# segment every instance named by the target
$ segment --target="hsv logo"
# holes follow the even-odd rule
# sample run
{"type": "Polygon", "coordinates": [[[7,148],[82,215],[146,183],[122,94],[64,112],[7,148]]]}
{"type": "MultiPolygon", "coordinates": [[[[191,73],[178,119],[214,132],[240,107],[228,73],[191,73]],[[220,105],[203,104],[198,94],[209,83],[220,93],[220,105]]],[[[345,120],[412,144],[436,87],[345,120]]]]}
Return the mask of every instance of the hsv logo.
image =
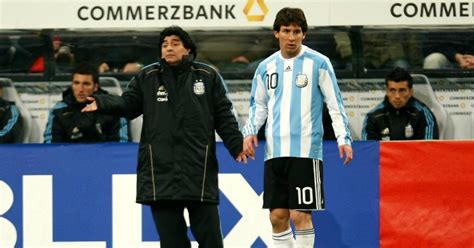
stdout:
{"type": "Polygon", "coordinates": [[[268,8],[264,2],[264,0],[248,0],[246,5],[245,6],[243,11],[246,16],[248,21],[263,21],[268,12],[268,8]],[[250,12],[255,3],[257,3],[259,8],[260,8],[262,14],[258,15],[250,14],[250,12]]]}

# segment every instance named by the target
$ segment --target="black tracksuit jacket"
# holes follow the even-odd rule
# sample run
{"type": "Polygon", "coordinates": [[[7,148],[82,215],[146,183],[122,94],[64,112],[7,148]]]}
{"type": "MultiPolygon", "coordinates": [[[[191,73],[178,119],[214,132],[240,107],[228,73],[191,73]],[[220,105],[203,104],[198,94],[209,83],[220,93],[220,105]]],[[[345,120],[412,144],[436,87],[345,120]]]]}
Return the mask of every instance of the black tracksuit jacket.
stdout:
{"type": "Polygon", "coordinates": [[[223,79],[212,67],[185,58],[180,65],[171,67],[163,61],[152,64],[144,68],[134,77],[121,97],[115,96],[96,96],[98,111],[125,116],[131,119],[143,114],[143,124],[139,148],[137,171],[137,202],[147,204],[162,200],[184,200],[197,201],[217,204],[219,200],[218,179],[218,164],[216,156],[215,130],[223,140],[224,144],[234,158],[241,152],[243,145],[243,138],[236,119],[232,112],[232,104],[227,97],[223,79]]]}
{"type": "MultiPolygon", "coordinates": [[[[125,118],[120,118],[116,116],[97,113],[84,113],[80,111],[86,106],[86,103],[80,103],[75,100],[71,87],[63,93],[63,101],[56,103],[54,107],[50,110],[48,121],[44,134],[44,143],[85,143],[108,142],[128,142],[130,138],[127,121],[125,118]]],[[[107,91],[99,89],[97,94],[108,95],[107,91]]]]}
{"type": "Polygon", "coordinates": [[[20,142],[21,129],[22,125],[22,118],[18,109],[13,102],[6,101],[0,98],[0,144],[7,143],[13,143],[20,142]]]}
{"type": "Polygon", "coordinates": [[[439,139],[439,132],[437,122],[435,116],[425,104],[413,97],[408,102],[406,106],[396,110],[389,102],[387,97],[385,97],[384,101],[377,106],[367,114],[362,131],[362,140],[424,140],[439,139]]]}

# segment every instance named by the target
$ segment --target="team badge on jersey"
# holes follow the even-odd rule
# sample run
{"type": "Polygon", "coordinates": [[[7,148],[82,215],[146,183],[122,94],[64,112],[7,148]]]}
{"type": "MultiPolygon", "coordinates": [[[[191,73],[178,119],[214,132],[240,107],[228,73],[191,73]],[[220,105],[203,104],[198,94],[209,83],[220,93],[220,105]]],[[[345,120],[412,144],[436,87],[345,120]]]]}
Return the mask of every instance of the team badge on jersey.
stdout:
{"type": "Polygon", "coordinates": [[[157,94],[157,99],[155,99],[159,102],[167,102],[168,100],[168,93],[164,86],[165,85],[161,85],[158,90],[156,96],[157,94]]]}
{"type": "Polygon", "coordinates": [[[194,81],[194,83],[193,90],[196,95],[203,95],[205,92],[205,88],[204,84],[201,79],[194,81]]]}
{"type": "Polygon", "coordinates": [[[296,86],[300,88],[306,87],[308,84],[308,78],[306,74],[298,74],[296,77],[296,86]]]}

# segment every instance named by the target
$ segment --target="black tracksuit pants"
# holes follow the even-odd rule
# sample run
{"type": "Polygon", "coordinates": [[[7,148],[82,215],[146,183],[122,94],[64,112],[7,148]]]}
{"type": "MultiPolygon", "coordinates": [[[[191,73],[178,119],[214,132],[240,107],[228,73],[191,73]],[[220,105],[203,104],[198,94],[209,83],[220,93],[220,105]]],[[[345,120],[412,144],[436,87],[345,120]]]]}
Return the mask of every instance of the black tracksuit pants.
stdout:
{"type": "Polygon", "coordinates": [[[183,213],[185,208],[188,210],[191,230],[198,243],[200,248],[222,248],[223,244],[218,205],[193,201],[161,201],[151,205],[151,209],[154,220],[160,239],[160,246],[163,248],[190,248],[191,244],[187,234],[187,227],[183,213]]]}

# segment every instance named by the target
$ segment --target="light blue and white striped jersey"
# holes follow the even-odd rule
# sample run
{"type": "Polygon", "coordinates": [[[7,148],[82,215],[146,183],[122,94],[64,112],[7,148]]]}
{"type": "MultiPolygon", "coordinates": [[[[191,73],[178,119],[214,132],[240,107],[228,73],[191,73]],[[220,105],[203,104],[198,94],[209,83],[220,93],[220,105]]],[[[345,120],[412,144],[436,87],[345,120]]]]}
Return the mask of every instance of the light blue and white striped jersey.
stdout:
{"type": "Polygon", "coordinates": [[[250,102],[249,117],[242,131],[244,136],[256,135],[260,127],[267,121],[265,133],[266,139],[266,147],[265,160],[281,157],[293,157],[310,158],[322,160],[322,144],[323,130],[322,117],[324,100],[327,104],[337,139],[338,145],[351,144],[352,140],[348,125],[348,119],[345,113],[342,100],[332,65],[326,56],[303,45],[300,53],[293,58],[289,59],[282,58],[280,50],[260,63],[253,78],[250,102]]]}

